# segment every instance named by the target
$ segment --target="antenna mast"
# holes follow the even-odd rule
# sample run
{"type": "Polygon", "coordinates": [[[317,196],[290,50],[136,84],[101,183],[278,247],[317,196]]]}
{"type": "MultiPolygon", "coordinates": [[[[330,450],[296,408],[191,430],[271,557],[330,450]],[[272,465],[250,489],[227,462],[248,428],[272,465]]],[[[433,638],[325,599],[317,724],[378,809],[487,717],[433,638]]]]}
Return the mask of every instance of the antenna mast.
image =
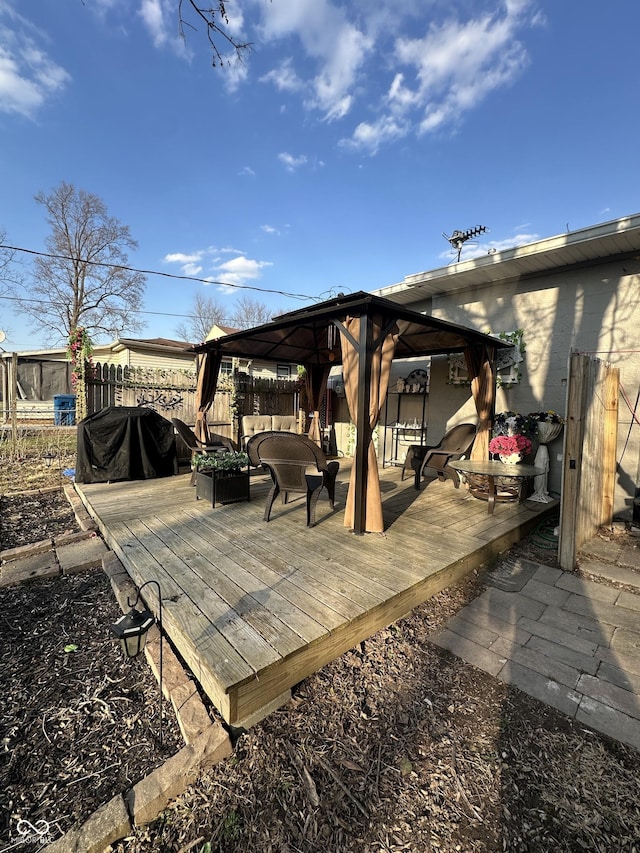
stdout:
{"type": "Polygon", "coordinates": [[[450,236],[443,232],[443,236],[457,253],[457,262],[460,262],[461,252],[464,244],[469,240],[479,235],[484,233],[488,230],[486,226],[475,226],[464,231],[454,230],[450,236]]]}

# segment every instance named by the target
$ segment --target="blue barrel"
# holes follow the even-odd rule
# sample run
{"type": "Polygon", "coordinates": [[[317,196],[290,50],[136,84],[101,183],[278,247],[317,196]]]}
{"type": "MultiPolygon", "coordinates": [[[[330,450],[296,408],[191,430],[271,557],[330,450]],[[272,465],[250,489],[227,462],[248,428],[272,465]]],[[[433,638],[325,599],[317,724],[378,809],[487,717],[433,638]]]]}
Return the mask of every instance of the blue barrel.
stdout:
{"type": "Polygon", "coordinates": [[[54,425],[72,425],[75,423],[76,411],[76,395],[59,394],[54,396],[54,425]]]}

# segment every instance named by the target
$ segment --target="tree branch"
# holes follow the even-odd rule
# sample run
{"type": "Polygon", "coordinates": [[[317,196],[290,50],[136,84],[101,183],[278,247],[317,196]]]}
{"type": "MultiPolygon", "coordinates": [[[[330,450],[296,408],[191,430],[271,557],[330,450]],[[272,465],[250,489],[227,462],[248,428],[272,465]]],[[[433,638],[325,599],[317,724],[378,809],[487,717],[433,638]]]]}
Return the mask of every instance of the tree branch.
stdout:
{"type": "MultiPolygon", "coordinates": [[[[230,35],[225,27],[217,22],[216,15],[225,25],[229,23],[224,0],[219,0],[216,8],[205,9],[194,0],[185,0],[206,26],[207,37],[212,48],[212,66],[230,65],[230,61],[224,57],[217,45],[217,39],[221,38],[232,47],[237,60],[242,62],[244,53],[252,51],[252,42],[240,42],[230,35]]],[[[184,0],[179,0],[178,11],[180,36],[186,41],[184,29],[186,25],[195,30],[196,28],[185,20],[183,13],[184,0]]]]}

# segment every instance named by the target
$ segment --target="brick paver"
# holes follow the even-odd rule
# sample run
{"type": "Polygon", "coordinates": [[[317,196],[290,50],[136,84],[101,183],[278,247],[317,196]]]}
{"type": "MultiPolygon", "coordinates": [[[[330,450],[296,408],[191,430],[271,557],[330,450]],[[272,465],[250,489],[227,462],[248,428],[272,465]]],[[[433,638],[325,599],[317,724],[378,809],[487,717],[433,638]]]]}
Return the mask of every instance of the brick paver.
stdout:
{"type": "Polygon", "coordinates": [[[430,641],[439,646],[448,650],[455,655],[494,676],[498,674],[505,664],[505,659],[476,643],[448,630],[444,629],[429,637],[430,641]]]}
{"type": "Polygon", "coordinates": [[[498,677],[503,682],[514,685],[524,692],[564,713],[570,717],[574,717],[582,697],[580,693],[513,661],[509,661],[503,668],[498,677]]]}
{"type": "Polygon", "coordinates": [[[561,606],[567,601],[571,593],[567,591],[540,581],[533,578],[523,587],[521,591],[524,596],[531,598],[538,602],[548,605],[561,606]]]}
{"type": "Polygon", "coordinates": [[[576,636],[572,633],[564,630],[553,625],[538,621],[530,620],[523,618],[518,622],[518,626],[536,636],[550,641],[551,642],[581,653],[585,655],[594,655],[598,647],[597,643],[576,636]]]}
{"type": "Polygon", "coordinates": [[[640,549],[629,547],[624,550],[614,543],[596,540],[580,564],[585,570],[638,589],[638,593],[590,580],[550,567],[538,566],[532,576],[516,590],[518,575],[522,576],[522,568],[508,563],[488,575],[489,588],[452,618],[445,627],[428,639],[506,683],[510,684],[600,732],[640,749],[640,573],[624,566],[607,564],[606,572],[594,572],[601,559],[610,559],[612,555],[636,566],[640,563],[640,549]],[[509,591],[509,572],[512,567],[514,574],[513,591],[509,591]]]}
{"type": "Polygon", "coordinates": [[[557,587],[583,596],[590,600],[597,600],[610,603],[615,603],[620,594],[619,589],[590,581],[584,579],[568,573],[564,573],[556,584],[557,587]]]}
{"type": "Polygon", "coordinates": [[[577,721],[620,741],[640,750],[640,726],[636,720],[607,705],[587,697],[583,697],[575,717],[577,721]]]}

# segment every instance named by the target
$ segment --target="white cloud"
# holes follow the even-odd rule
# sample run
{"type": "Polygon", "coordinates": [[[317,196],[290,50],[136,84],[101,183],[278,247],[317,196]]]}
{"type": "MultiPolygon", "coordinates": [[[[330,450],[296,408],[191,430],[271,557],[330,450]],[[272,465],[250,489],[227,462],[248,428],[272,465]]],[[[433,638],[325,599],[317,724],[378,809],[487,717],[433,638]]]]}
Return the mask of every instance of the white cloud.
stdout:
{"type": "Polygon", "coordinates": [[[486,247],[487,251],[494,249],[498,252],[511,248],[524,245],[540,240],[540,235],[533,233],[516,233],[512,237],[497,241],[493,240],[488,242],[486,247]]]}
{"type": "Polygon", "coordinates": [[[173,263],[188,264],[197,262],[201,260],[205,253],[203,250],[198,252],[189,254],[181,253],[170,253],[166,255],[163,260],[167,263],[173,263]]]}
{"type": "Polygon", "coordinates": [[[34,118],[38,110],[42,108],[71,82],[71,76],[64,68],[53,60],[44,49],[46,38],[36,27],[16,12],[11,3],[4,2],[0,4],[0,112],[21,114],[28,118],[34,118]]]}
{"type": "Polygon", "coordinates": [[[279,230],[274,227],[267,224],[260,226],[260,230],[261,230],[268,234],[274,234],[278,235],[280,234],[279,230]]]}
{"type": "Polygon", "coordinates": [[[507,0],[504,12],[487,13],[465,21],[452,18],[438,25],[432,24],[421,38],[399,37],[395,44],[395,56],[405,70],[403,74],[396,76],[387,93],[388,108],[392,114],[416,121],[418,133],[427,133],[438,129],[445,125],[455,125],[467,111],[476,107],[489,93],[512,82],[521,73],[529,61],[526,49],[516,36],[517,31],[532,23],[523,16],[529,5],[529,0],[507,0]]]}
{"type": "Polygon", "coordinates": [[[304,155],[300,155],[296,157],[286,152],[278,153],[278,158],[284,165],[287,171],[293,172],[301,166],[307,163],[308,158],[304,155]]]}
{"type": "MultiPolygon", "coordinates": [[[[190,61],[192,54],[189,42],[186,38],[182,38],[178,29],[177,4],[172,0],[140,0],[138,14],[155,47],[159,49],[169,48],[177,55],[190,61]]],[[[107,11],[113,7],[125,21],[130,13],[129,4],[123,6],[121,0],[119,4],[108,3],[101,11],[107,11]]],[[[188,8],[186,3],[184,8],[188,8]]]]}
{"type": "Polygon", "coordinates": [[[180,268],[180,274],[194,277],[198,277],[206,271],[202,279],[217,284],[222,292],[230,292],[233,288],[224,285],[241,285],[260,277],[264,268],[271,266],[271,262],[252,259],[248,258],[244,252],[230,246],[221,248],[210,246],[188,253],[178,252],[166,254],[163,259],[164,263],[177,264],[180,268]],[[221,262],[221,255],[234,254],[233,258],[221,262]]]}
{"type": "Polygon", "coordinates": [[[408,122],[397,119],[390,115],[384,115],[374,123],[362,122],[357,126],[351,138],[342,140],[340,144],[345,147],[351,147],[361,149],[373,154],[384,144],[400,139],[407,135],[409,128],[408,122]]]}
{"type": "MultiPolygon", "coordinates": [[[[303,107],[328,123],[339,123],[344,128],[342,146],[374,154],[382,145],[392,144],[411,134],[422,135],[457,126],[469,111],[476,109],[491,94],[517,80],[530,61],[525,41],[527,31],[544,23],[544,16],[535,6],[537,0],[483,0],[482,4],[459,0],[414,0],[410,3],[399,3],[395,0],[350,0],[349,4],[335,0],[241,0],[228,6],[229,21],[220,23],[236,41],[254,44],[261,64],[273,57],[272,68],[260,74],[260,81],[282,94],[284,102],[279,109],[285,110],[288,98],[299,98],[303,107]]],[[[202,20],[194,19],[188,3],[183,4],[183,15],[196,29],[186,31],[186,44],[176,36],[176,0],[137,0],[138,13],[155,46],[161,49],[174,48],[188,58],[196,51],[199,58],[208,48],[202,20]]],[[[250,79],[254,65],[250,54],[245,55],[244,62],[233,63],[219,75],[222,87],[237,94],[250,79]]],[[[101,10],[109,10],[126,20],[126,0],[95,0],[101,10]]],[[[230,59],[234,52],[221,36],[215,41],[230,59]]],[[[291,171],[303,164],[293,160],[287,166],[291,171]]]]}
{"type": "Polygon", "coordinates": [[[262,24],[258,29],[259,37],[265,44],[294,37],[302,47],[306,56],[312,60],[314,72],[305,79],[298,70],[294,70],[291,59],[286,60],[262,79],[272,81],[281,91],[304,91],[304,101],[308,108],[320,110],[328,121],[341,118],[349,113],[353,102],[352,88],[357,84],[359,73],[373,45],[373,41],[360,27],[348,20],[346,10],[326,0],[295,0],[295,2],[277,2],[264,9],[262,24]]]}
{"type": "Polygon", "coordinates": [[[330,0],[286,0],[266,5],[256,0],[245,0],[262,15],[256,40],[265,45],[276,43],[280,51],[285,48],[287,57],[260,79],[285,93],[301,95],[305,108],[320,112],[326,121],[342,121],[355,115],[358,119],[350,138],[342,144],[373,153],[381,147],[413,133],[425,134],[458,124],[469,110],[476,108],[489,94],[515,81],[530,61],[521,34],[545,21],[533,6],[534,0],[487,0],[491,11],[468,12],[472,4],[419,0],[407,5],[385,0],[339,4],[330,0]],[[386,89],[375,90],[386,77],[386,89]]]}
{"type": "MultiPolygon", "coordinates": [[[[273,265],[269,262],[256,260],[248,258],[243,254],[221,264],[219,264],[216,270],[218,282],[222,280],[230,285],[243,285],[250,281],[255,281],[261,277],[263,269],[273,265]]],[[[219,287],[223,291],[231,290],[222,284],[219,287]]]]}
{"type": "Polygon", "coordinates": [[[162,0],[142,0],[139,12],[140,16],[152,39],[154,46],[161,47],[167,42],[168,38],[167,26],[165,20],[165,11],[163,8],[162,0]]]}
{"type": "Polygon", "coordinates": [[[304,89],[304,82],[297,74],[293,66],[293,60],[289,58],[284,60],[276,67],[260,78],[260,82],[271,82],[279,91],[288,92],[296,92],[304,89]]]}

